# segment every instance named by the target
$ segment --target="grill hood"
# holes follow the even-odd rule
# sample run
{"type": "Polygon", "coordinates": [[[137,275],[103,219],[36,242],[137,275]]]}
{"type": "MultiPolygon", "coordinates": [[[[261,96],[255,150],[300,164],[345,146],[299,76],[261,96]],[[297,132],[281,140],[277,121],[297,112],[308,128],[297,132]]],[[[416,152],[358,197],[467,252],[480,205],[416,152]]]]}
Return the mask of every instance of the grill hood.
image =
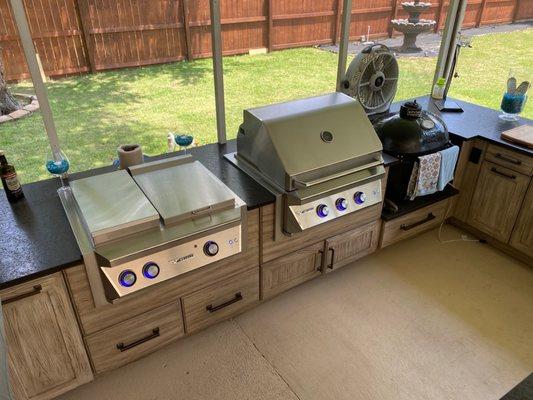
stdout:
{"type": "Polygon", "coordinates": [[[277,186],[285,191],[306,188],[334,179],[356,173],[364,169],[382,164],[382,144],[361,105],[353,99],[341,93],[333,93],[326,95],[246,110],[244,112],[244,121],[239,130],[237,140],[238,151],[236,157],[242,161],[253,166],[277,186]]]}

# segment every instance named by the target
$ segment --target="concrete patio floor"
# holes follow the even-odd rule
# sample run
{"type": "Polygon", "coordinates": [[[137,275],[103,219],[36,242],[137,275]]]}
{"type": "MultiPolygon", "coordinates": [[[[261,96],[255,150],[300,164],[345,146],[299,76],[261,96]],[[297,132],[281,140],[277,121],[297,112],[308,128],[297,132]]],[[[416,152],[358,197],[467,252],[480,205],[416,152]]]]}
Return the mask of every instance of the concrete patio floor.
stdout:
{"type": "MultiPolygon", "coordinates": [[[[299,286],[231,320],[174,343],[147,357],[99,377],[93,382],[63,396],[61,400],[207,400],[211,399],[336,400],[402,400],[423,399],[498,400],[533,371],[533,269],[487,245],[477,242],[439,243],[435,230],[386,248],[336,272],[299,286]]],[[[443,231],[444,239],[459,238],[462,232],[448,225],[443,231]]]]}

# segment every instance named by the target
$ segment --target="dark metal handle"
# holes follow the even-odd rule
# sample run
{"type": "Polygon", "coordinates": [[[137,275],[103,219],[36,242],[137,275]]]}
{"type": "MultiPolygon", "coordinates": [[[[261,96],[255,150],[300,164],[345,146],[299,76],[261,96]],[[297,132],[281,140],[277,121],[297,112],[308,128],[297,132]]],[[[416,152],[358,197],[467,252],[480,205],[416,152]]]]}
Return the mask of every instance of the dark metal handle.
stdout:
{"type": "Polygon", "coordinates": [[[500,153],[496,153],[495,156],[495,157],[507,162],[511,163],[515,165],[521,165],[522,163],[522,161],[508,157],[500,153]]]}
{"type": "Polygon", "coordinates": [[[206,310],[210,312],[214,312],[219,310],[239,301],[243,300],[243,296],[242,296],[241,292],[239,292],[235,294],[234,298],[230,300],[216,306],[214,306],[211,304],[206,307],[206,310]]]}
{"type": "Polygon", "coordinates": [[[498,170],[494,166],[493,168],[492,166],[491,171],[497,174],[506,178],[514,180],[516,179],[516,175],[513,175],[507,174],[498,170]]]}
{"type": "MultiPolygon", "coordinates": [[[[320,250],[316,253],[320,256],[317,258],[321,261],[320,262],[318,266],[319,267],[316,267],[317,270],[321,272],[323,271],[323,258],[324,254],[323,250],[320,250]]],[[[316,265],[316,261],[315,264],[316,265]]]]}
{"type": "Polygon", "coordinates": [[[141,344],[158,337],[160,336],[160,329],[159,327],[152,329],[152,334],[133,342],[128,344],[120,343],[116,345],[117,349],[123,352],[135,347],[141,344]]]}
{"type": "Polygon", "coordinates": [[[2,306],[3,305],[18,301],[19,300],[39,294],[42,290],[42,286],[40,285],[34,285],[32,291],[15,296],[1,301],[2,306]]]}
{"type": "Polygon", "coordinates": [[[424,224],[430,221],[435,219],[436,217],[433,213],[429,213],[425,219],[424,217],[424,219],[409,225],[402,224],[400,227],[401,230],[407,231],[412,229],[416,227],[424,224]]]}
{"type": "Polygon", "coordinates": [[[333,269],[334,267],[334,262],[335,250],[334,248],[330,248],[329,247],[328,252],[331,251],[331,262],[329,266],[328,264],[328,269],[333,269]]]}

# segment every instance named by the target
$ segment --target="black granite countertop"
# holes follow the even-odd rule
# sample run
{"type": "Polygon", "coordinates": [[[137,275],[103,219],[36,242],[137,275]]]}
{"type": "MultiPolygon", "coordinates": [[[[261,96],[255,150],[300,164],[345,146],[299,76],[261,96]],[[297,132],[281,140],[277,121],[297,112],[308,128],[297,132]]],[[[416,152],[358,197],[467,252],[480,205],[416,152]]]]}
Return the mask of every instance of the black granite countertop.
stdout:
{"type": "MultiPolygon", "coordinates": [[[[423,108],[430,111],[443,119],[447,126],[450,133],[462,139],[467,140],[478,138],[484,139],[490,142],[504,146],[527,155],[533,156],[533,150],[523,146],[517,145],[501,139],[501,133],[505,131],[521,125],[533,125],[533,120],[522,118],[515,122],[502,121],[499,117],[500,111],[495,110],[482,106],[455,99],[447,98],[458,103],[465,112],[440,112],[434,104],[432,99],[428,96],[415,98],[423,108]]],[[[403,101],[392,104],[391,112],[398,111],[403,101]]]]}

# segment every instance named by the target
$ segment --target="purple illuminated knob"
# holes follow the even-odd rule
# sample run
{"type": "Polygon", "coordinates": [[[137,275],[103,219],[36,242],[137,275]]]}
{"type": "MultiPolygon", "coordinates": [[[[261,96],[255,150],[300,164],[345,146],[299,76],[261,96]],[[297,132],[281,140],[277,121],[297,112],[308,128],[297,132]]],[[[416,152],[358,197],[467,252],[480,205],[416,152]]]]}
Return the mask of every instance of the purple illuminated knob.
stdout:
{"type": "Polygon", "coordinates": [[[362,192],[356,192],[354,196],[355,203],[360,205],[364,203],[365,203],[366,199],[367,199],[366,195],[362,192]]]}
{"type": "Polygon", "coordinates": [[[209,241],[205,243],[204,248],[204,253],[208,256],[214,256],[218,253],[219,249],[219,247],[217,243],[213,241],[209,241]]]}
{"type": "Polygon", "coordinates": [[[160,269],[158,265],[154,262],[147,262],[143,267],[143,276],[149,279],[153,279],[156,278],[159,274],[160,273],[160,269]]]}
{"type": "Polygon", "coordinates": [[[329,214],[329,210],[328,206],[324,204],[320,204],[317,208],[316,211],[318,216],[322,218],[324,218],[328,216],[329,214]]]}
{"type": "Polygon", "coordinates": [[[125,270],[120,273],[119,278],[119,283],[123,286],[128,288],[134,285],[137,279],[136,275],[133,271],[129,270],[125,270]]]}
{"type": "Polygon", "coordinates": [[[336,200],[336,208],[340,211],[344,211],[348,208],[348,204],[345,198],[340,198],[336,200]]]}

